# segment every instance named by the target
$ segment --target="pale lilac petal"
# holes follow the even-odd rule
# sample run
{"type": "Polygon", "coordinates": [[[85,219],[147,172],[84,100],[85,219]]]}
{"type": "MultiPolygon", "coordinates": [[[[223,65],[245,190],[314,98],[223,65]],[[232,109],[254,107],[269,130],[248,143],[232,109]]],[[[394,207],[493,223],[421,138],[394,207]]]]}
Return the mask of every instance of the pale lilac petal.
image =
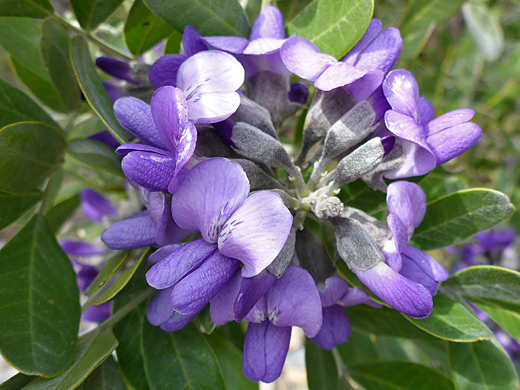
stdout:
{"type": "Polygon", "coordinates": [[[230,117],[238,108],[240,104],[240,97],[238,93],[234,92],[217,92],[215,93],[206,93],[198,95],[192,99],[188,100],[187,103],[190,120],[197,124],[210,123],[214,123],[222,121],[230,117]]]}
{"type": "Polygon", "coordinates": [[[404,141],[401,144],[405,160],[402,165],[398,168],[385,174],[385,177],[392,179],[400,179],[423,175],[431,171],[438,164],[435,156],[431,151],[424,149],[424,148],[413,143],[404,141]]]}
{"type": "Polygon", "coordinates": [[[130,153],[123,158],[121,165],[123,171],[130,180],[149,191],[162,191],[167,192],[168,186],[174,175],[175,169],[175,161],[173,156],[167,156],[154,153],[134,151],[130,153]]]}
{"type": "Polygon", "coordinates": [[[249,43],[247,47],[243,50],[243,54],[248,55],[266,55],[274,53],[280,50],[281,47],[285,41],[285,39],[260,38],[249,43]]]}
{"type": "MultiPolygon", "coordinates": [[[[360,78],[352,82],[348,86],[348,90],[356,102],[368,99],[379,87],[380,91],[379,94],[383,97],[379,99],[387,104],[385,106],[385,111],[390,108],[382,92],[381,84],[384,77],[384,73],[380,71],[372,71],[367,73],[360,78]]],[[[380,115],[379,121],[381,117],[380,115]]]]}
{"type": "Polygon", "coordinates": [[[100,57],[96,58],[96,66],[108,74],[116,78],[121,80],[125,80],[133,84],[137,84],[137,81],[132,78],[130,74],[130,67],[129,63],[124,61],[118,60],[114,58],[105,56],[100,57]]]}
{"type": "Polygon", "coordinates": [[[172,154],[164,149],[151,146],[137,143],[129,143],[127,144],[123,144],[118,147],[116,151],[119,155],[123,157],[127,155],[131,152],[137,151],[138,152],[147,152],[159,155],[167,156],[172,154]]]}
{"type": "Polygon", "coordinates": [[[87,188],[80,192],[81,205],[81,209],[84,214],[90,219],[101,224],[103,216],[115,217],[117,216],[117,212],[115,208],[111,202],[106,198],[97,192],[91,189],[87,188]]]}
{"type": "Polygon", "coordinates": [[[171,303],[171,298],[170,298],[173,287],[160,290],[151,301],[148,306],[146,315],[149,322],[153,325],[157,326],[162,324],[170,318],[174,312],[171,303]]]}
{"type": "Polygon", "coordinates": [[[210,302],[210,313],[212,321],[217,325],[222,325],[235,320],[235,316],[233,308],[236,298],[239,292],[242,281],[242,277],[238,271],[220,290],[210,302]]]}
{"type": "Polygon", "coordinates": [[[420,117],[420,121],[422,124],[426,124],[431,121],[434,117],[434,108],[432,104],[427,100],[423,97],[420,97],[417,102],[419,115],[420,117]]]}
{"type": "Polygon", "coordinates": [[[349,64],[341,62],[337,62],[332,64],[331,64],[319,75],[314,84],[316,88],[325,91],[329,91],[333,89],[347,85],[359,79],[364,76],[366,72],[358,69],[349,64]]]}
{"type": "Polygon", "coordinates": [[[333,276],[328,278],[325,282],[325,288],[319,291],[322,307],[329,307],[335,305],[348,293],[349,287],[347,282],[341,278],[337,276],[333,276]]]}
{"type": "Polygon", "coordinates": [[[171,214],[171,208],[170,203],[164,193],[160,192],[153,192],[148,195],[147,209],[150,215],[157,227],[157,245],[165,245],[177,243],[181,241],[194,233],[194,232],[185,230],[178,227],[174,221],[171,214]]]}
{"type": "Polygon", "coordinates": [[[360,70],[367,71],[371,71],[378,70],[385,74],[392,68],[401,52],[402,46],[402,40],[398,29],[394,28],[390,28],[382,31],[358,56],[355,63],[355,67],[360,70]]]}
{"type": "Polygon", "coordinates": [[[81,317],[85,321],[101,323],[110,317],[111,311],[111,302],[106,302],[100,305],[93,305],[87,308],[81,317]]]}
{"type": "Polygon", "coordinates": [[[176,145],[182,133],[188,122],[188,109],[183,91],[181,89],[171,86],[165,86],[160,88],[153,94],[150,106],[153,119],[163,143],[171,152],[175,151],[176,145]]]}
{"type": "Polygon", "coordinates": [[[170,244],[172,245],[167,245],[163,246],[149,256],[147,261],[149,265],[153,265],[156,264],[168,256],[181,246],[181,244],[170,244]]]}
{"type": "Polygon", "coordinates": [[[134,97],[124,97],[117,100],[114,105],[114,113],[121,126],[135,136],[144,143],[160,148],[164,149],[165,145],[159,135],[154,123],[149,105],[141,100],[134,97]]]}
{"type": "Polygon", "coordinates": [[[292,224],[292,216],[290,212],[285,206],[279,195],[269,191],[260,191],[249,196],[239,208],[231,215],[222,228],[218,238],[219,250],[225,255],[239,260],[243,263],[242,276],[249,277],[257,275],[273,261],[282,249],[289,234],[292,224]]]}
{"type": "Polygon", "coordinates": [[[183,62],[188,58],[186,55],[174,54],[168,54],[161,57],[150,67],[148,75],[150,82],[155,89],[165,86],[176,86],[178,70],[183,62]]]}
{"type": "Polygon", "coordinates": [[[394,245],[397,253],[401,253],[404,249],[409,241],[408,233],[409,231],[412,235],[414,230],[413,225],[409,224],[405,224],[398,214],[394,213],[390,213],[387,217],[387,223],[392,235],[391,238],[394,245]]]}
{"type": "Polygon", "coordinates": [[[344,308],[338,305],[333,305],[332,307],[323,307],[323,324],[318,334],[312,339],[317,345],[326,350],[332,350],[335,346],[343,344],[347,341],[351,334],[351,328],[349,320],[344,308]]]}
{"type": "Polygon", "coordinates": [[[105,230],[101,236],[101,240],[111,249],[126,250],[152,246],[156,244],[156,226],[146,211],[144,211],[124,220],[115,223],[105,230]]]}
{"type": "Polygon", "coordinates": [[[398,69],[390,72],[386,77],[383,83],[383,91],[392,109],[402,114],[413,118],[417,121],[419,120],[417,102],[419,98],[419,90],[416,80],[410,72],[402,69],[398,69]]]}
{"type": "Polygon", "coordinates": [[[279,9],[273,6],[268,6],[263,8],[257,18],[252,28],[250,36],[251,41],[261,38],[285,39],[284,23],[283,16],[279,9]]]}
{"type": "Polygon", "coordinates": [[[105,253],[105,250],[97,245],[89,242],[76,241],[68,240],[60,241],[60,246],[67,255],[81,257],[99,256],[105,253]]]}
{"type": "MultiPolygon", "coordinates": [[[[398,222],[401,228],[394,226],[392,227],[393,231],[392,238],[386,241],[381,249],[381,253],[384,255],[387,266],[388,265],[397,272],[401,269],[402,263],[402,259],[400,251],[396,248],[396,243],[393,238],[394,234],[396,236],[400,235],[406,237],[406,227],[402,222],[398,222]]],[[[400,219],[394,214],[390,214],[397,220],[400,219]]],[[[407,240],[404,242],[406,247],[407,240]]]]}
{"type": "Polygon", "coordinates": [[[441,264],[432,257],[425,253],[411,246],[407,246],[403,253],[403,255],[413,261],[431,278],[436,281],[443,281],[448,280],[449,274],[444,268],[441,264]]]}
{"type": "Polygon", "coordinates": [[[435,155],[437,165],[442,164],[458,156],[471,148],[478,143],[482,135],[482,131],[478,125],[468,122],[453,127],[437,133],[427,138],[427,142],[430,148],[435,155]]]}
{"type": "Polygon", "coordinates": [[[189,121],[182,131],[175,151],[175,169],[174,176],[168,187],[168,191],[171,193],[175,193],[177,191],[178,187],[185,177],[184,171],[181,172],[192,157],[196,147],[197,135],[197,130],[194,124],[189,121]]]}
{"type": "Polygon", "coordinates": [[[207,44],[213,48],[216,49],[235,54],[241,54],[248,44],[248,40],[242,37],[228,36],[213,36],[211,37],[203,37],[202,40],[207,44]]]}
{"type": "Polygon", "coordinates": [[[381,30],[382,24],[379,19],[373,18],[370,22],[364,34],[360,40],[356,44],[340,61],[354,65],[355,62],[359,53],[362,51],[374,40],[381,30]]]}
{"type": "Polygon", "coordinates": [[[297,37],[291,37],[283,44],[280,50],[281,58],[287,69],[299,77],[310,81],[315,82],[322,73],[332,64],[338,63],[336,59],[330,55],[322,54],[314,44],[303,38],[297,37]]]}
{"type": "Polygon", "coordinates": [[[428,137],[436,134],[444,130],[458,125],[468,121],[472,119],[474,115],[474,111],[469,109],[458,109],[444,114],[430,121],[424,125],[425,130],[428,137]]]}
{"type": "Polygon", "coordinates": [[[265,270],[258,275],[248,278],[241,278],[241,284],[236,298],[233,303],[233,310],[235,314],[235,321],[241,321],[264,295],[274,283],[277,279],[276,276],[265,270]]]}
{"type": "Polygon", "coordinates": [[[197,53],[202,51],[207,50],[207,46],[203,42],[200,32],[194,27],[189,25],[184,28],[182,40],[182,45],[185,56],[189,57],[197,53]]]}
{"type": "Polygon", "coordinates": [[[416,144],[427,150],[429,149],[426,143],[426,133],[422,125],[419,124],[415,119],[410,116],[402,114],[394,110],[390,110],[385,113],[385,124],[388,130],[393,134],[402,139],[416,144]]]}
{"type": "Polygon", "coordinates": [[[342,298],[338,303],[339,305],[344,306],[353,306],[361,304],[374,303],[371,300],[369,295],[364,291],[357,288],[350,287],[348,291],[342,298]]]}
{"type": "Polygon", "coordinates": [[[184,315],[177,312],[174,312],[170,318],[160,326],[161,329],[168,332],[173,332],[179,330],[183,328],[191,322],[199,313],[199,312],[194,313],[190,315],[184,315]]]}
{"type": "Polygon", "coordinates": [[[146,274],[146,279],[149,285],[157,289],[164,289],[170,287],[200,266],[209,256],[216,251],[216,246],[208,243],[201,239],[200,239],[183,244],[168,256],[153,266],[146,274]]]}
{"type": "Polygon", "coordinates": [[[180,227],[187,230],[197,230],[201,232],[204,239],[209,242],[216,244],[221,228],[231,215],[246,199],[250,189],[247,177],[240,165],[223,158],[213,158],[201,162],[193,167],[172,199],[172,210],[173,218],[180,227]]]}
{"type": "Polygon", "coordinates": [[[302,268],[295,266],[289,266],[282,276],[271,288],[266,295],[267,308],[266,309],[269,320],[275,325],[280,327],[291,326],[298,326],[302,328],[307,336],[311,338],[317,334],[322,324],[322,307],[319,293],[311,276],[307,271],[302,268]]]}
{"type": "Polygon", "coordinates": [[[171,301],[173,309],[181,314],[188,315],[193,314],[201,311],[238,270],[240,264],[237,260],[229,258],[215,251],[195,270],[189,274],[177,283],[174,288],[171,297],[171,301]]]}
{"type": "MultiPolygon", "coordinates": [[[[383,90],[381,86],[380,86],[366,99],[371,105],[376,115],[374,123],[378,123],[384,116],[385,112],[391,109],[389,104],[384,95],[383,90]]],[[[355,81],[352,85],[354,85],[359,81],[355,81]]],[[[363,79],[358,80],[362,81],[363,79]]]]}
{"type": "Polygon", "coordinates": [[[402,263],[402,267],[399,273],[410,280],[415,282],[421,285],[427,289],[432,296],[436,295],[438,283],[430,277],[413,261],[406,257],[403,257],[402,263]]]}
{"type": "Polygon", "coordinates": [[[268,319],[267,313],[267,309],[266,296],[264,295],[255,305],[247,315],[243,319],[243,321],[256,323],[260,323],[268,319]]]}
{"type": "MultiPolygon", "coordinates": [[[[426,195],[419,185],[411,182],[401,181],[391,183],[388,187],[387,196],[387,202],[389,211],[398,215],[403,222],[407,225],[409,230],[413,231],[413,227],[418,227],[423,220],[426,210],[426,195]]],[[[412,236],[409,234],[408,239],[412,236]]]]}
{"type": "Polygon", "coordinates": [[[355,268],[353,270],[361,281],[377,296],[390,306],[406,315],[416,318],[425,318],[430,314],[433,306],[432,296],[426,288],[421,285],[410,280],[398,273],[381,261],[375,266],[365,271],[361,271],[355,268]]]}
{"type": "Polygon", "coordinates": [[[242,365],[243,371],[246,377],[252,381],[262,381],[268,383],[274,381],[280,376],[288,351],[291,331],[291,327],[284,327],[280,328],[275,326],[268,321],[265,321],[259,324],[250,323],[245,338],[242,365]]]}

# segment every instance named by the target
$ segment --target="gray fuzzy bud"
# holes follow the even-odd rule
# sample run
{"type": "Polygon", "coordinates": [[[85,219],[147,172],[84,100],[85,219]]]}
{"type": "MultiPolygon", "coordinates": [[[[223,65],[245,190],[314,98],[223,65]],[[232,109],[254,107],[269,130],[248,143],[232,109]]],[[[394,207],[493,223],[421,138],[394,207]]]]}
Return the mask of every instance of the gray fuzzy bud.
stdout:
{"type": "Polygon", "coordinates": [[[267,268],[269,272],[278,277],[282,275],[291,262],[295,252],[296,230],[294,226],[291,230],[286,242],[278,255],[274,260],[267,268]]]}
{"type": "Polygon", "coordinates": [[[245,122],[263,131],[273,137],[277,139],[278,137],[271,119],[271,116],[268,110],[254,101],[243,95],[240,96],[241,103],[238,109],[230,118],[233,122],[245,122]]]}
{"type": "Polygon", "coordinates": [[[359,221],[349,218],[335,218],[331,220],[333,224],[336,237],[336,242],[337,250],[340,256],[350,267],[354,267],[358,270],[366,270],[371,268],[385,259],[374,242],[364,227],[359,221]]]}
{"type": "Polygon", "coordinates": [[[307,270],[311,275],[317,284],[321,282],[322,283],[336,272],[336,269],[328,255],[326,250],[321,241],[312,233],[306,228],[296,233],[296,250],[299,266],[307,270]]]}
{"type": "Polygon", "coordinates": [[[232,159],[232,161],[237,163],[241,165],[247,176],[250,184],[251,189],[260,189],[281,188],[281,184],[269,175],[259,166],[251,160],[243,159],[232,159]]]}
{"type": "Polygon", "coordinates": [[[382,248],[391,235],[390,231],[386,224],[358,209],[350,207],[344,207],[340,217],[346,218],[350,218],[355,220],[361,223],[365,228],[370,236],[374,241],[378,248],[382,248]]]}
{"type": "Polygon", "coordinates": [[[401,145],[396,144],[392,150],[376,168],[362,177],[363,181],[370,187],[375,190],[386,192],[387,190],[387,185],[384,180],[383,177],[386,173],[392,170],[399,168],[403,164],[405,160],[403,152],[401,145]]]}
{"type": "Polygon", "coordinates": [[[223,157],[230,158],[238,155],[232,150],[230,146],[215,130],[211,125],[207,125],[197,125],[197,134],[196,153],[201,156],[208,157],[223,157]]]}

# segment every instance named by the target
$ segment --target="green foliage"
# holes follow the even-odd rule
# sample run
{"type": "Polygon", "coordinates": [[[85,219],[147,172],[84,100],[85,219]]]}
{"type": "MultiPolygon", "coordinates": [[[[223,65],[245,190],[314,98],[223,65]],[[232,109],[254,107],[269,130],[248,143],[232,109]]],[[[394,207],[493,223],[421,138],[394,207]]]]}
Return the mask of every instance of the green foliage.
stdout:
{"type": "Polygon", "coordinates": [[[124,176],[124,175],[121,169],[119,156],[108,146],[100,142],[89,139],[73,139],[68,142],[66,148],[68,153],[77,160],[92,167],[120,176],[124,176]]]}
{"type": "Polygon", "coordinates": [[[87,31],[93,30],[101,23],[107,19],[123,2],[123,0],[70,0],[70,3],[80,25],[87,31]]]}
{"type": "Polygon", "coordinates": [[[42,193],[38,191],[26,193],[10,193],[0,192],[0,230],[6,227],[16,220],[32,206],[36,204],[42,197],[42,193]]]}
{"type": "Polygon", "coordinates": [[[315,44],[321,51],[339,59],[349,51],[361,37],[367,28],[372,16],[374,4],[372,0],[316,0],[311,3],[288,24],[287,28],[290,35],[296,34],[309,40],[315,44]]]}
{"type": "Polygon", "coordinates": [[[12,16],[32,18],[38,19],[39,18],[44,18],[54,11],[51,3],[47,0],[3,0],[0,4],[0,16],[12,16]]]}
{"type": "Polygon", "coordinates": [[[332,352],[324,350],[316,345],[311,339],[306,339],[305,346],[305,360],[306,364],[308,385],[310,390],[338,390],[342,388],[340,378],[332,352]]]}

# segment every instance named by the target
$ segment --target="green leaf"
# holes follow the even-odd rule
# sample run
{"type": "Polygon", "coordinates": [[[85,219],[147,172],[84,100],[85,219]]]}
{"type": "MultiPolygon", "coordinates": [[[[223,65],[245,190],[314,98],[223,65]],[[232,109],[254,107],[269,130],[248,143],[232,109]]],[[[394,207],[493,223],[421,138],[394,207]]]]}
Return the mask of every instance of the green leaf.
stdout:
{"type": "Polygon", "coordinates": [[[468,189],[470,190],[459,191],[437,199],[427,203],[426,214],[422,223],[415,231],[412,242],[422,250],[428,250],[445,247],[459,242],[470,237],[480,231],[488,229],[510,216],[515,211],[513,206],[505,195],[497,191],[486,189],[468,189]]]}
{"type": "Polygon", "coordinates": [[[88,31],[92,30],[105,20],[121,5],[124,0],[70,0],[70,4],[79,23],[83,29],[88,31]]]}
{"type": "Polygon", "coordinates": [[[334,57],[339,58],[346,54],[360,39],[367,28],[372,16],[374,4],[372,0],[315,0],[310,4],[289,23],[287,27],[289,35],[297,34],[297,36],[305,38],[309,40],[317,46],[321,51],[334,57]]]}
{"type": "Polygon", "coordinates": [[[309,390],[338,390],[342,388],[338,371],[332,352],[323,349],[319,347],[312,341],[306,338],[305,345],[305,360],[307,375],[307,381],[309,390]]]}
{"type": "Polygon", "coordinates": [[[24,374],[20,373],[18,373],[5,382],[3,382],[0,386],[0,390],[20,390],[30,382],[36,378],[36,376],[28,376],[24,374]]]}
{"type": "Polygon", "coordinates": [[[241,368],[242,362],[242,351],[226,338],[225,335],[217,330],[212,335],[207,338],[217,357],[222,373],[227,390],[254,390],[259,388],[258,383],[253,382],[246,378],[241,368]]]}
{"type": "Polygon", "coordinates": [[[182,34],[176,31],[173,31],[173,32],[166,42],[164,50],[164,54],[176,54],[180,53],[180,47],[182,40],[182,34]]]}
{"type": "Polygon", "coordinates": [[[443,289],[459,294],[467,298],[481,298],[510,303],[520,304],[520,273],[515,271],[500,267],[490,266],[477,266],[464,269],[453,275],[446,281],[442,285],[443,289]]]}
{"type": "Polygon", "coordinates": [[[44,217],[35,215],[0,251],[0,349],[4,357],[22,373],[54,376],[63,371],[71,362],[76,344],[80,315],[79,295],[71,262],[61,249],[44,217]]]}
{"type": "Polygon", "coordinates": [[[54,11],[52,6],[49,0],[2,0],[0,3],[0,16],[12,16],[32,18],[38,19],[41,18],[45,18],[54,11]]]}
{"type": "Polygon", "coordinates": [[[59,128],[58,124],[37,104],[28,96],[23,92],[0,79],[0,127],[17,122],[35,121],[42,122],[53,127],[59,128]]]}
{"type": "Polygon", "coordinates": [[[127,46],[131,53],[137,56],[150,49],[172,33],[173,31],[171,27],[148,10],[142,0],[136,0],[129,12],[124,28],[124,35],[127,46]]]}
{"type": "MultiPolygon", "coordinates": [[[[366,361],[375,361],[379,359],[378,353],[375,347],[375,341],[374,343],[375,336],[362,333],[353,330],[351,335],[346,343],[337,346],[336,348],[344,364],[348,367],[366,361]]],[[[349,319],[353,317],[349,317],[349,319]]]]}
{"type": "Polygon", "coordinates": [[[55,205],[44,214],[53,232],[58,232],[61,227],[74,213],[80,205],[80,197],[76,194],[71,197],[60,202],[55,205]]]}
{"type": "MultiPolygon", "coordinates": [[[[198,332],[192,324],[176,332],[166,332],[157,327],[151,325],[146,318],[146,302],[129,314],[113,328],[120,343],[117,352],[119,365],[128,383],[137,390],[154,389],[174,389],[211,390],[226,389],[217,359],[205,336],[198,332]]],[[[115,308],[117,313],[118,302],[116,299],[115,308]]]]}
{"type": "Polygon", "coordinates": [[[120,372],[113,358],[110,355],[99,367],[95,369],[89,377],[82,384],[81,390],[126,390],[127,388],[120,372]]]}
{"type": "Polygon", "coordinates": [[[480,309],[486,312],[489,317],[505,331],[518,342],[520,339],[520,315],[519,313],[501,308],[493,304],[480,301],[473,301],[474,304],[480,309]]]}
{"type": "Polygon", "coordinates": [[[115,255],[111,257],[99,272],[96,277],[85,291],[85,295],[90,295],[94,293],[104,286],[105,286],[110,277],[116,273],[126,261],[129,257],[130,251],[118,251],[115,255]]]}
{"type": "Polygon", "coordinates": [[[462,7],[462,13],[467,27],[477,46],[486,60],[493,61],[499,57],[503,51],[504,47],[504,37],[499,18],[491,12],[485,4],[473,4],[467,1],[462,7]]]}
{"type": "Polygon", "coordinates": [[[249,23],[243,9],[237,0],[173,0],[166,2],[162,0],[143,0],[147,7],[155,14],[164,20],[177,31],[183,31],[185,26],[190,25],[196,26],[203,35],[235,35],[247,37],[249,34],[249,23]]]}
{"type": "Polygon", "coordinates": [[[364,211],[370,215],[373,215],[387,209],[386,196],[383,192],[373,190],[361,180],[358,180],[350,184],[342,187],[339,195],[338,195],[343,202],[350,207],[357,208],[364,211]]]}
{"type": "Polygon", "coordinates": [[[71,50],[72,62],[75,74],[81,89],[88,103],[115,138],[121,143],[127,143],[129,140],[129,134],[120,125],[117,120],[113,111],[112,105],[97,73],[94,64],[90,55],[87,42],[85,38],[81,36],[74,36],[71,42],[71,50]]]}
{"type": "Polygon", "coordinates": [[[452,372],[452,377],[457,389],[458,390],[515,390],[520,388],[520,385],[514,368],[509,357],[495,339],[466,344],[458,343],[449,343],[450,368],[452,372]]]}
{"type": "Polygon", "coordinates": [[[63,137],[59,131],[45,124],[36,122],[23,122],[8,125],[0,129],[0,191],[15,192],[32,191],[61,164],[65,142],[63,137]]]}
{"type": "Polygon", "coordinates": [[[401,59],[408,59],[417,56],[424,46],[429,36],[436,24],[443,23],[455,14],[463,4],[464,0],[435,0],[429,1],[413,0],[406,14],[400,27],[401,35],[403,38],[403,49],[401,55],[401,59]]]}
{"type": "Polygon", "coordinates": [[[38,191],[27,193],[8,193],[0,192],[0,230],[5,228],[15,221],[22,215],[32,206],[36,204],[42,197],[42,193],[38,191]]]}
{"type": "Polygon", "coordinates": [[[80,338],[75,352],[73,362],[63,374],[53,378],[39,378],[31,382],[28,386],[24,387],[24,390],[65,390],[74,389],[112,353],[118,344],[117,340],[111,330],[98,327],[80,338]]]}
{"type": "MultiPolygon", "coordinates": [[[[285,23],[289,23],[294,17],[308,6],[313,0],[285,0],[277,2],[277,6],[283,14],[285,23]]],[[[246,11],[247,13],[247,8],[246,11]]]]}
{"type": "Polygon", "coordinates": [[[59,93],[63,104],[66,109],[70,111],[76,110],[81,106],[80,90],[77,84],[70,58],[70,37],[67,29],[63,26],[54,18],[48,18],[43,23],[41,28],[40,49],[41,55],[50,77],[59,93]]]}
{"type": "Polygon", "coordinates": [[[389,361],[381,362],[373,361],[359,364],[349,367],[349,373],[355,381],[367,389],[374,390],[386,390],[390,389],[401,390],[409,390],[413,389],[428,390],[454,390],[453,382],[441,372],[420,364],[409,362],[395,362],[389,361]]]}
{"type": "Polygon", "coordinates": [[[68,142],[66,148],[68,153],[73,157],[79,161],[90,166],[94,167],[119,176],[124,177],[121,167],[121,162],[118,154],[108,146],[100,142],[89,139],[73,139],[68,142]]]}
{"type": "Polygon", "coordinates": [[[492,337],[492,333],[487,326],[478,320],[471,310],[453,300],[440,292],[433,298],[433,309],[431,315],[424,319],[415,319],[402,315],[405,318],[421,329],[431,334],[436,337],[447,340],[459,342],[473,342],[479,340],[488,339],[492,337]]]}
{"type": "Polygon", "coordinates": [[[143,260],[143,259],[147,258],[150,253],[150,250],[147,250],[144,254],[137,259],[132,265],[128,267],[117,275],[112,278],[113,281],[106,290],[95,295],[91,296],[91,303],[95,305],[99,305],[106,302],[110,300],[120,292],[130,280],[143,260]]]}

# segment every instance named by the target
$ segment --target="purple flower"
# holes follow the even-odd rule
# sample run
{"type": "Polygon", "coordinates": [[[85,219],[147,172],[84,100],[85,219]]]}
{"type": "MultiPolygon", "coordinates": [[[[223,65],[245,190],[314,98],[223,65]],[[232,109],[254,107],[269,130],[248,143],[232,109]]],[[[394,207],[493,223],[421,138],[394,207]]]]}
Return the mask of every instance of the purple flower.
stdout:
{"type": "MultiPolygon", "coordinates": [[[[317,335],[322,325],[322,306],[319,293],[310,274],[302,268],[295,266],[289,266],[280,279],[276,280],[272,286],[258,302],[244,319],[250,322],[244,342],[243,359],[243,370],[246,377],[253,381],[272,382],[280,376],[288,350],[292,326],[297,326],[303,329],[306,335],[311,338],[317,335]]],[[[235,319],[233,305],[239,291],[242,277],[237,274],[220,292],[211,302],[210,311],[212,319],[217,325],[222,325],[235,319]]]]}
{"type": "Polygon", "coordinates": [[[96,58],[96,65],[105,72],[110,75],[116,78],[116,79],[128,81],[130,83],[135,84],[139,83],[131,77],[130,70],[130,66],[127,62],[119,60],[110,57],[104,56],[96,58]]]}
{"type": "Polygon", "coordinates": [[[109,200],[97,192],[91,189],[85,189],[80,193],[81,203],[81,209],[85,216],[97,223],[101,223],[104,216],[117,217],[117,212],[115,208],[109,200]]]}
{"type": "Polygon", "coordinates": [[[375,266],[364,271],[353,268],[353,270],[362,282],[370,288],[373,293],[392,307],[411,317],[420,318],[428,317],[433,307],[432,296],[436,293],[438,282],[445,280],[450,276],[443,267],[432,257],[408,244],[416,228],[423,220],[426,208],[426,196],[418,184],[401,181],[391,183],[388,187],[387,201],[389,212],[387,222],[391,232],[391,238],[387,241],[382,250],[387,262],[379,262],[375,266]]]}
{"type": "Polygon", "coordinates": [[[405,70],[399,69],[390,72],[383,82],[383,92],[392,109],[386,112],[384,117],[387,129],[399,140],[403,149],[405,161],[400,167],[386,174],[387,178],[403,178],[422,175],[426,174],[438,165],[442,164],[463,153],[475,145],[479,140],[482,134],[481,130],[476,124],[468,122],[475,113],[469,109],[454,110],[434,119],[434,111],[432,105],[419,95],[418,86],[412,74],[405,70]]]}
{"type": "MultiPolygon", "coordinates": [[[[202,238],[183,244],[152,267],[145,276],[151,286],[162,291],[161,296],[167,294],[171,299],[171,308],[176,312],[186,316],[196,315],[236,272],[243,263],[242,276],[247,277],[256,276],[274,260],[282,248],[289,234],[292,223],[292,216],[277,194],[267,191],[260,191],[248,196],[250,188],[246,175],[239,165],[222,158],[215,158],[201,162],[192,168],[172,198],[172,214],[177,225],[183,229],[201,232],[202,238]]],[[[152,324],[160,324],[165,315],[149,318],[152,324]]],[[[169,306],[161,310],[154,310],[162,314],[170,310],[169,306]]]]}
{"type": "Polygon", "coordinates": [[[351,84],[359,80],[361,82],[356,87],[352,86],[351,90],[361,95],[356,100],[364,100],[374,92],[381,84],[386,73],[391,69],[401,52],[402,42],[399,31],[393,27],[380,32],[382,25],[378,19],[373,19],[370,23],[367,30],[359,42],[339,61],[327,54],[322,54],[316,46],[304,38],[296,37],[291,37],[283,45],[281,49],[281,57],[286,67],[294,74],[304,79],[314,82],[315,87],[320,90],[329,91],[333,89],[351,84]],[[357,92],[360,88],[364,92],[357,92]]]}

